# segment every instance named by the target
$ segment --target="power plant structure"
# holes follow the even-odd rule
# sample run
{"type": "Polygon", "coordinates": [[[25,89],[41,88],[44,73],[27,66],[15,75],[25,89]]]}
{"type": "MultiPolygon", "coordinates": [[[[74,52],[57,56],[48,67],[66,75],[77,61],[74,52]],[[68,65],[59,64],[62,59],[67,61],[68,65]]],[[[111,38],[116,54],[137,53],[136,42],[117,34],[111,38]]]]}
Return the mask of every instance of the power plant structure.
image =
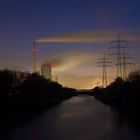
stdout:
{"type": "Polygon", "coordinates": [[[51,64],[45,64],[45,63],[41,65],[41,75],[45,77],[47,79],[52,80],[52,68],[51,64]]]}
{"type": "Polygon", "coordinates": [[[36,42],[34,40],[32,49],[33,57],[33,72],[36,72],[36,53],[37,51],[36,46],[36,42]]]}
{"type": "MultiPolygon", "coordinates": [[[[44,64],[41,64],[40,68],[40,72],[39,73],[47,79],[49,79],[50,80],[58,83],[58,76],[54,75],[52,77],[52,65],[47,63],[42,63],[44,64]]],[[[38,71],[37,68],[37,45],[36,47],[37,41],[36,43],[34,40],[32,49],[33,57],[33,72],[37,72],[38,71]]]]}
{"type": "MultiPolygon", "coordinates": [[[[126,42],[128,41],[122,40],[121,40],[119,35],[118,35],[117,39],[113,41],[110,42],[116,46],[114,46],[110,47],[108,51],[109,51],[108,54],[116,57],[116,62],[115,64],[117,68],[117,77],[120,77],[124,79],[124,81],[127,77],[127,72],[128,74],[127,67],[128,66],[133,65],[135,64],[131,62],[132,56],[131,58],[129,51],[128,53],[129,47],[126,46],[126,42]]],[[[102,82],[102,86],[105,87],[107,86],[107,73],[106,68],[110,66],[110,63],[109,58],[108,58],[104,55],[103,57],[99,59],[98,66],[102,67],[103,69],[102,82]]],[[[37,43],[46,43],[55,41],[59,41],[58,40],[54,40],[38,39],[33,42],[32,52],[33,54],[33,72],[37,72],[37,43]]],[[[51,80],[55,82],[58,82],[58,77],[56,76],[52,76],[52,65],[45,63],[41,65],[41,75],[42,75],[46,78],[51,80]]],[[[61,41],[63,42],[62,39],[61,41]]]]}

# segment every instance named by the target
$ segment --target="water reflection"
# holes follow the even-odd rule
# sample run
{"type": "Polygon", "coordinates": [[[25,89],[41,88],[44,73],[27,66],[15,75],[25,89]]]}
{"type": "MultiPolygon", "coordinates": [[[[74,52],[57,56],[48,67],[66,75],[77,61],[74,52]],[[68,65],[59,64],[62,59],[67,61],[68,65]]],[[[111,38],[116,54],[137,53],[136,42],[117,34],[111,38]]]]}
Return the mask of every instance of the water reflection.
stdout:
{"type": "Polygon", "coordinates": [[[91,97],[86,96],[86,97],[81,96],[83,97],[75,97],[71,99],[66,101],[50,110],[41,115],[40,117],[34,120],[33,120],[29,123],[19,127],[14,130],[9,134],[6,135],[9,137],[5,137],[2,139],[15,140],[125,140],[123,139],[130,140],[139,140],[140,138],[140,134],[134,129],[129,125],[127,118],[120,113],[113,109],[108,106],[105,105],[91,97]]]}

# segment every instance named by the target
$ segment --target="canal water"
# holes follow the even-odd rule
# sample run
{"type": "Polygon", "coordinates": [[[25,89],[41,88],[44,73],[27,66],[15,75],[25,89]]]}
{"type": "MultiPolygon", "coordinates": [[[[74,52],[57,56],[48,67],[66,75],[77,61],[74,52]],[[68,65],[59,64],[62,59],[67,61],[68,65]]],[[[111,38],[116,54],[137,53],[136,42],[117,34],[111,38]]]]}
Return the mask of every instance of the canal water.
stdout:
{"type": "Polygon", "coordinates": [[[27,123],[23,124],[20,126],[16,127],[9,132],[4,136],[0,138],[2,140],[140,140],[140,135],[139,130],[135,129],[129,122],[126,117],[114,109],[104,104],[90,96],[77,96],[65,101],[57,106],[45,112],[38,117],[27,123]]]}

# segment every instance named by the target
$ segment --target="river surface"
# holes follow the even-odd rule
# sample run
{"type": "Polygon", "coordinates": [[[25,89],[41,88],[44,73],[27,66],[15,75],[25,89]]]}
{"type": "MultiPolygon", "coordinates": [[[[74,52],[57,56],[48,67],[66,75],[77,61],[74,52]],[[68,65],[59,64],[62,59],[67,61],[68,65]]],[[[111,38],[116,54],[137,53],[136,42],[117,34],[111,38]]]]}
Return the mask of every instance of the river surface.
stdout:
{"type": "Polygon", "coordinates": [[[130,125],[125,116],[124,116],[112,108],[98,101],[93,97],[87,96],[77,96],[65,101],[57,106],[45,112],[38,117],[29,122],[15,128],[0,139],[3,140],[140,140],[140,135],[139,131],[135,129],[130,125]]]}

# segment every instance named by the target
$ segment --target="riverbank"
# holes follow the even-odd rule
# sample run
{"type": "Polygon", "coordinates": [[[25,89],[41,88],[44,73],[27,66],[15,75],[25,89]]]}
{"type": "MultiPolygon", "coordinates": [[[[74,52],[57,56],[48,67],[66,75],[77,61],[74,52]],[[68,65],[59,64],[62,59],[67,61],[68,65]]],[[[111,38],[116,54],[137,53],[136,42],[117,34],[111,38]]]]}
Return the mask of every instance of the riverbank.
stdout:
{"type": "Polygon", "coordinates": [[[75,90],[75,89],[64,87],[61,85],[57,83],[45,78],[37,73],[28,74],[21,72],[6,70],[1,70],[0,73],[0,93],[1,91],[0,98],[0,114],[1,112],[0,119],[0,129],[3,130],[11,128],[15,125],[22,123],[29,120],[34,117],[39,115],[44,111],[60,103],[65,100],[70,98],[76,95],[75,90]]]}
{"type": "Polygon", "coordinates": [[[105,88],[96,88],[96,91],[95,98],[112,107],[118,110],[126,116],[133,122],[139,126],[140,126],[140,90],[140,72],[138,71],[133,73],[132,73],[126,81],[120,78],[117,78],[115,81],[105,88]]]}
{"type": "Polygon", "coordinates": [[[64,101],[69,99],[76,95],[72,95],[70,96],[65,98],[65,100],[63,97],[63,100],[59,100],[53,99],[55,100],[50,100],[43,102],[42,101],[38,102],[33,102],[25,100],[18,98],[14,98],[10,99],[10,97],[5,103],[5,100],[0,102],[1,106],[0,109],[1,113],[0,118],[0,133],[5,133],[3,132],[9,131],[15,127],[16,127],[25,123],[27,123],[33,119],[37,118],[39,116],[44,112],[58,105],[64,101]]]}

